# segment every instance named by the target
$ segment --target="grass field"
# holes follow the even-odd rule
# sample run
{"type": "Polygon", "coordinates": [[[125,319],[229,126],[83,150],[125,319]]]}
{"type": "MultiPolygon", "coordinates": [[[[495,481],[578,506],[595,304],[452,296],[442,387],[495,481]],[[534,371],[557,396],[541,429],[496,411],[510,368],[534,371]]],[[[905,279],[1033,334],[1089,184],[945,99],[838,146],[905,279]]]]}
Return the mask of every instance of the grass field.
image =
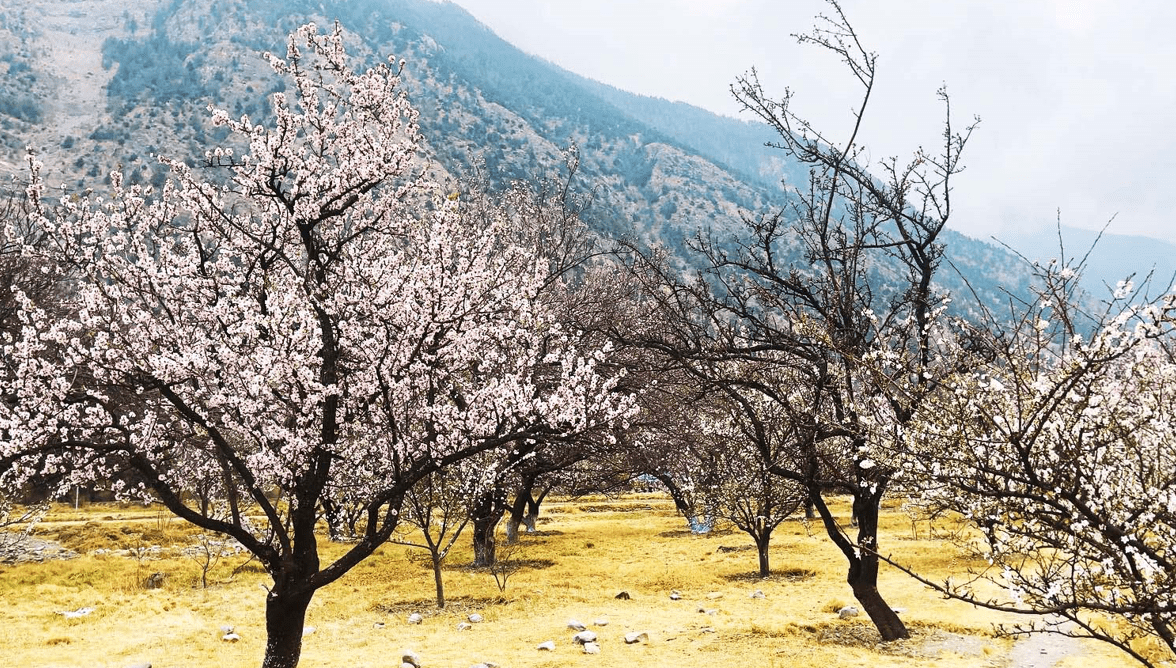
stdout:
{"type": "MultiPolygon", "coordinates": [[[[882,572],[880,588],[914,633],[911,640],[881,645],[867,618],[840,621],[835,611],[854,602],[845,581],[845,561],[819,529],[791,520],[773,535],[772,578],[759,579],[750,539],[738,532],[690,536],[666,499],[642,495],[613,500],[589,499],[546,504],[537,535],[525,536],[511,558],[520,564],[501,593],[490,573],[466,568],[472,557],[465,537],[446,563],[445,579],[449,605],[441,612],[434,607],[432,574],[421,552],[390,544],[335,584],[319,592],[310,609],[301,665],[320,667],[398,666],[401,649],[416,650],[425,668],[465,668],[483,661],[504,667],[609,666],[741,667],[808,666],[916,667],[1021,666],[1028,648],[992,635],[993,623],[1010,619],[947,600],[890,568],[882,572]],[[601,655],[586,655],[572,642],[567,620],[578,619],[600,635],[601,655]],[[649,642],[626,646],[623,636],[630,631],[648,631],[649,642]],[[466,631],[456,627],[475,611],[485,619],[466,631]],[[418,626],[405,622],[412,611],[425,616],[418,626]],[[538,651],[537,644],[555,640],[554,652],[538,651]],[[676,588],[683,599],[669,599],[676,588]],[[614,598],[625,590],[630,600],[614,598]]],[[[200,587],[201,564],[164,547],[196,545],[197,531],[151,508],[110,506],[56,509],[38,531],[83,554],[74,560],[0,566],[0,664],[11,666],[246,666],[259,666],[265,642],[263,608],[267,576],[252,563],[231,574],[246,558],[226,557],[209,573],[210,587],[200,587]],[[93,606],[90,614],[70,620],[57,612],[93,606]],[[162,588],[148,590],[143,582],[154,573],[164,574],[162,588]],[[221,626],[233,626],[241,641],[223,642],[221,626]]],[[[951,544],[912,535],[908,517],[893,508],[884,515],[883,550],[941,579],[966,567],[951,544]]],[[[1098,643],[1078,643],[1055,665],[1065,668],[1119,667],[1133,665],[1098,643]]],[[[1053,665],[1054,659],[1036,657],[1036,666],[1053,665]]],[[[323,542],[328,553],[344,549],[323,542]]]]}

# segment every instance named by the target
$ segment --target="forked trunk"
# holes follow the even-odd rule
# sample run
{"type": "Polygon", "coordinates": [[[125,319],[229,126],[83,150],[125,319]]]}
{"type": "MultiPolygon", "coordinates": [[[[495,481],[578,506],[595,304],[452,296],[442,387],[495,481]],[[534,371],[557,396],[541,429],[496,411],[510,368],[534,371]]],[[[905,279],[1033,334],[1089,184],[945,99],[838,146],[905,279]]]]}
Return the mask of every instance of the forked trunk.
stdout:
{"type": "MultiPolygon", "coordinates": [[[[273,592],[266,599],[266,620],[267,642],[262,668],[294,668],[298,665],[301,653],[306,612],[313,596],[312,592],[280,595],[273,592]]],[[[280,589],[275,586],[275,592],[280,589]]]]}
{"type": "Polygon", "coordinates": [[[860,493],[854,497],[854,513],[858,519],[858,528],[857,547],[845,537],[820,493],[820,488],[809,488],[810,499],[821,517],[828,535],[841,550],[849,562],[847,579],[856,599],[873,622],[884,641],[891,641],[910,637],[907,628],[882,597],[877,588],[879,559],[872,550],[876,550],[879,508],[885,486],[879,485],[872,494],[860,493]]]}
{"type": "MultiPolygon", "coordinates": [[[[890,641],[909,638],[910,634],[897,614],[882,597],[877,588],[877,584],[880,561],[875,552],[862,548],[855,563],[852,559],[847,581],[853,591],[855,597],[880,633],[883,641],[890,641]]],[[[858,521],[858,544],[875,549],[877,544],[879,508],[881,500],[881,493],[874,495],[863,495],[855,498],[853,509],[858,521]]]]}

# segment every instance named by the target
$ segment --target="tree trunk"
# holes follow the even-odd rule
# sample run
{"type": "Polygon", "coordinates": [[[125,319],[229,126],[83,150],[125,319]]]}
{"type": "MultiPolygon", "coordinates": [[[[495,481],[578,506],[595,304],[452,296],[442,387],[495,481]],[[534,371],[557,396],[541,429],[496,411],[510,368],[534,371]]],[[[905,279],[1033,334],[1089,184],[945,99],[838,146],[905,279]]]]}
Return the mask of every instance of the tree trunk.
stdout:
{"type": "Polygon", "coordinates": [[[278,594],[284,587],[276,584],[266,600],[266,621],[267,641],[263,668],[294,668],[298,665],[301,652],[306,612],[313,595],[313,591],[294,594],[278,594]]]}
{"type": "Polygon", "coordinates": [[[876,586],[855,586],[851,584],[855,598],[860,604],[879,632],[883,641],[890,641],[909,638],[909,633],[902,621],[894,611],[881,596],[876,586]]]}
{"type": "Polygon", "coordinates": [[[527,511],[522,523],[527,527],[527,533],[536,533],[537,529],[537,521],[539,514],[541,504],[552,488],[547,485],[538,496],[532,495],[527,504],[527,511]]]}
{"type": "Polygon", "coordinates": [[[854,496],[854,513],[859,519],[858,530],[857,547],[842,533],[823,498],[819,488],[809,487],[809,497],[819,514],[830,538],[845,555],[849,563],[847,579],[855,597],[876,627],[884,641],[892,641],[909,637],[909,632],[893,610],[884,600],[876,587],[880,560],[872,550],[877,550],[877,534],[879,509],[885,485],[878,485],[875,492],[871,494],[860,492],[854,496]]]}
{"type": "Polygon", "coordinates": [[[693,514],[693,507],[686,498],[683,492],[668,474],[652,474],[656,478],[666,487],[672,498],[678,512],[689,519],[693,514]]]}
{"type": "Polygon", "coordinates": [[[474,553],[474,567],[487,567],[496,564],[496,542],[494,537],[495,531],[499,518],[495,517],[491,519],[480,519],[474,521],[473,541],[474,553]]]}
{"type": "Polygon", "coordinates": [[[758,536],[754,536],[758,553],[759,569],[760,576],[765,577],[770,575],[769,557],[770,537],[770,533],[758,536]]]}
{"type": "Polygon", "coordinates": [[[444,588],[442,574],[442,561],[435,552],[432,556],[432,562],[434,574],[436,594],[437,607],[442,610],[445,606],[444,588]]]}
{"type": "Polygon", "coordinates": [[[506,509],[506,492],[496,486],[480,495],[475,502],[471,510],[472,536],[475,557],[473,565],[479,567],[490,566],[496,564],[495,530],[506,509]]]}
{"type": "Polygon", "coordinates": [[[858,549],[858,560],[852,561],[847,580],[853,591],[855,597],[876,627],[885,642],[911,637],[902,621],[881,595],[877,588],[880,560],[873,550],[877,549],[877,535],[879,511],[882,493],[870,495],[856,495],[854,501],[854,514],[858,520],[858,544],[870,549],[858,549]]]}
{"type": "Polygon", "coordinates": [[[526,509],[531,498],[531,481],[525,480],[517,492],[511,507],[510,516],[507,521],[506,536],[507,543],[512,544],[518,542],[518,529],[524,519],[526,509]]]}

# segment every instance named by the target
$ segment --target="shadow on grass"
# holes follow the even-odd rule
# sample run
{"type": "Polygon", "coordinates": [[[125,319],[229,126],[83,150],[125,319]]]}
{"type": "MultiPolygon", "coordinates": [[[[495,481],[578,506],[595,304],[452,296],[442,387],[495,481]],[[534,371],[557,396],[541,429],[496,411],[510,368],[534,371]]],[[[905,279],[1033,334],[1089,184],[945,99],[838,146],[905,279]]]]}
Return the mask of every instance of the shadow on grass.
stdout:
{"type": "Polygon", "coordinates": [[[732,582],[797,582],[805,581],[813,578],[817,574],[814,570],[802,568],[787,568],[783,569],[773,569],[769,575],[765,576],[761,575],[758,570],[754,571],[723,575],[723,579],[732,582]]]}
{"type": "Polygon", "coordinates": [[[373,611],[396,616],[406,616],[412,613],[417,613],[426,618],[449,613],[461,613],[483,609],[490,606],[506,605],[512,603],[512,600],[503,596],[486,597],[457,596],[447,597],[445,609],[436,608],[436,598],[422,598],[405,601],[375,603],[369,609],[373,611]]]}
{"type": "MultiPolygon", "coordinates": [[[[526,569],[531,570],[540,570],[552,567],[557,563],[554,560],[537,558],[538,559],[508,559],[499,563],[495,568],[504,569],[508,571],[514,571],[526,569]]],[[[455,567],[470,572],[489,572],[492,567],[484,566],[475,566],[471,564],[467,564],[455,567]]]]}
{"type": "Polygon", "coordinates": [[[706,533],[698,534],[694,533],[687,529],[677,529],[659,532],[657,536],[665,538],[697,537],[701,538],[726,536],[734,534],[734,530],[730,529],[713,529],[706,533]]]}

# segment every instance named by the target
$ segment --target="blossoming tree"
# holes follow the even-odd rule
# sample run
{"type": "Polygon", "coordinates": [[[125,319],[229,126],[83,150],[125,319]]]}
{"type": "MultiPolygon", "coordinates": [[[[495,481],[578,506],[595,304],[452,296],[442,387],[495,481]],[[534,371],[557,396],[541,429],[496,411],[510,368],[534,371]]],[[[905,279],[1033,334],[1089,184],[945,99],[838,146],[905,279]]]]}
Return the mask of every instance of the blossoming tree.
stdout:
{"type": "Polygon", "coordinates": [[[926,582],[947,595],[988,608],[1027,615],[1030,621],[1006,629],[1014,634],[1045,632],[1098,639],[1116,646],[1146,666],[1166,665],[1176,654],[1176,448],[1176,363],[1172,351],[1176,295],[1149,299],[1125,281],[1099,314],[1074,294],[1081,268],[1063,263],[1037,267],[1042,286],[1037,300],[1020,311],[1010,326],[977,332],[970,370],[944,379],[943,391],[921,408],[920,428],[909,433],[903,457],[909,470],[924,483],[918,499],[928,511],[954,511],[975,529],[964,542],[985,565],[946,582],[926,582]]]}
{"type": "Polygon", "coordinates": [[[229,142],[206,156],[215,178],[171,160],[172,179],[158,194],[124,186],[116,175],[109,197],[46,199],[35,161],[29,194],[47,238],[44,247],[26,249],[66,268],[73,283],[73,317],[57,318],[17,286],[22,328],[4,342],[5,369],[0,410],[0,463],[16,485],[33,474],[60,473],[62,484],[107,479],[124,495],[154,500],[194,525],[232,537],[262,562],[274,581],[267,595],[265,667],[294,666],[299,660],[306,609],[316,591],[340,578],[393,535],[404,493],[426,476],[478,454],[535,438],[556,444],[625,415],[630,405],[596,365],[602,354],[562,327],[536,294],[555,277],[533,248],[540,238],[522,190],[506,194],[498,207],[466,207],[460,198],[445,197],[418,172],[418,116],[400,86],[400,62],[351,69],[339,27],[325,34],[309,24],[291,36],[285,58],[266,54],[273,69],[291,80],[291,96],[274,94],[272,128],[214,110],[214,121],[228,130],[229,142]],[[334,562],[320,562],[318,532],[325,498],[362,506],[356,541],[334,562]],[[190,491],[216,480],[217,503],[194,504],[190,491]]]}

